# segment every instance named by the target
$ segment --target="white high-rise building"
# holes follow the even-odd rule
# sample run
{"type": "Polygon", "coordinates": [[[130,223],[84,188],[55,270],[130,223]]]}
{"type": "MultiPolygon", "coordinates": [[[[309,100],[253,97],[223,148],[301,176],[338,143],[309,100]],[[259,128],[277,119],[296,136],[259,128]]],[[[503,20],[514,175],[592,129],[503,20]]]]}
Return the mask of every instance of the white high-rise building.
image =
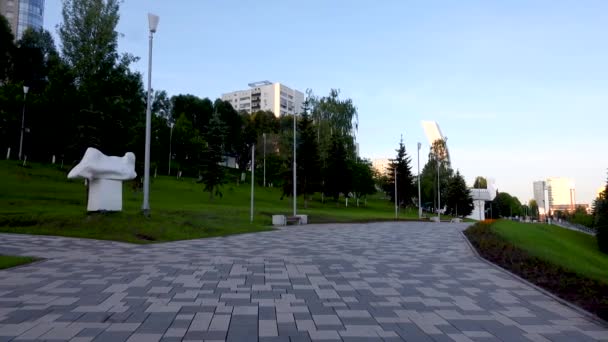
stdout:
{"type": "Polygon", "coordinates": [[[545,212],[547,208],[546,207],[545,195],[546,183],[545,181],[537,181],[533,182],[533,189],[534,199],[536,202],[539,208],[539,213],[544,215],[545,212]]]}
{"type": "Polygon", "coordinates": [[[574,182],[570,179],[561,177],[555,177],[551,178],[548,178],[546,182],[547,185],[549,210],[553,211],[560,210],[574,210],[576,203],[574,182]]]}
{"type": "Polygon", "coordinates": [[[230,102],[234,109],[238,111],[244,111],[251,113],[258,111],[272,111],[277,116],[292,114],[300,114],[302,111],[302,105],[304,101],[304,94],[297,90],[288,87],[278,82],[274,83],[267,81],[248,83],[250,89],[235,91],[228,93],[222,94],[221,99],[230,102]]]}

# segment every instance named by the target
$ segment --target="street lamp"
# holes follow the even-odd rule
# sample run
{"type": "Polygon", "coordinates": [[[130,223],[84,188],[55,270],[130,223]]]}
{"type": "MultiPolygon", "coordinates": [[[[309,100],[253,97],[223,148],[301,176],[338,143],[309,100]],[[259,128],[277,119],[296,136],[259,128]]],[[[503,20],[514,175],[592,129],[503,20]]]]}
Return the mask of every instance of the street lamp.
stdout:
{"type": "Polygon", "coordinates": [[[297,168],[296,158],[296,114],[294,109],[293,120],[293,216],[296,216],[297,212],[297,193],[296,184],[297,180],[296,175],[296,166],[297,168]]]}
{"type": "Polygon", "coordinates": [[[172,154],[172,132],[174,125],[174,123],[170,123],[170,136],[169,149],[169,153],[168,172],[169,177],[170,175],[171,168],[172,154]]]}
{"type": "Polygon", "coordinates": [[[420,174],[420,162],[419,158],[421,146],[421,142],[417,142],[417,157],[418,177],[418,197],[419,219],[423,218],[422,217],[421,197],[421,193],[420,174]]]}
{"type": "Polygon", "coordinates": [[[25,118],[25,114],[26,96],[29,90],[29,86],[23,86],[24,99],[22,113],[22,117],[21,130],[20,137],[19,154],[18,156],[20,161],[22,158],[22,154],[23,142],[25,127],[24,122],[25,118]]]}
{"type": "Polygon", "coordinates": [[[148,58],[149,56],[148,71],[148,89],[147,98],[146,121],[145,146],[144,175],[142,211],[145,217],[150,215],[149,194],[149,180],[150,158],[151,121],[151,84],[152,62],[152,57],[153,35],[156,31],[159,20],[159,17],[150,13],[148,14],[149,28],[149,51],[148,58]]]}
{"type": "Polygon", "coordinates": [[[438,150],[436,154],[437,164],[437,189],[438,199],[437,208],[438,218],[438,222],[440,222],[440,218],[441,212],[440,213],[441,208],[440,203],[440,172],[439,155],[438,150]]]}
{"type": "Polygon", "coordinates": [[[395,212],[395,219],[398,219],[398,205],[397,182],[397,166],[395,166],[394,169],[394,178],[395,182],[394,191],[395,212]]]}
{"type": "Polygon", "coordinates": [[[263,173],[263,186],[266,187],[266,164],[265,160],[266,156],[266,133],[263,133],[263,173]]]}

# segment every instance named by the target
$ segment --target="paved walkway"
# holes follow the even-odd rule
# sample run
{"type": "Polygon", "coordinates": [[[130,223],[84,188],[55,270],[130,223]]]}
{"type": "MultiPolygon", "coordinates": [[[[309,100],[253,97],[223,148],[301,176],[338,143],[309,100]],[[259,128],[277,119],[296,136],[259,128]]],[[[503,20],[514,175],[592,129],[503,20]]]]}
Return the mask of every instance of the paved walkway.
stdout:
{"type": "Polygon", "coordinates": [[[460,235],[465,224],[409,223],[378,223],[374,224],[306,226],[254,234],[144,246],[80,239],[0,234],[0,254],[29,255],[49,258],[43,262],[0,272],[0,340],[143,341],[215,340],[242,341],[331,341],[493,341],[586,341],[608,339],[608,330],[476,258],[460,235]]]}

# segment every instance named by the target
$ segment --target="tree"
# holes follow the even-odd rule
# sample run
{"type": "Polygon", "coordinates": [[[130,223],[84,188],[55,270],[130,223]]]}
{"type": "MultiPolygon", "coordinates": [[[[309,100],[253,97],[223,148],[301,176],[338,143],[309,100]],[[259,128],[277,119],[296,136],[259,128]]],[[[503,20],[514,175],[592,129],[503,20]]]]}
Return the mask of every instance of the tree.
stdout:
{"type": "Polygon", "coordinates": [[[207,132],[209,122],[214,113],[214,106],[212,101],[207,98],[201,99],[196,96],[188,94],[182,94],[171,97],[172,109],[172,116],[178,118],[183,114],[192,123],[193,127],[201,133],[207,132]]]}
{"type": "Polygon", "coordinates": [[[477,176],[479,177],[476,177],[473,187],[475,189],[487,189],[487,179],[481,176],[477,176]]]}
{"type": "Polygon", "coordinates": [[[220,119],[219,114],[215,113],[209,122],[209,130],[205,136],[206,146],[201,167],[201,174],[204,185],[204,191],[208,191],[210,194],[210,198],[213,199],[214,194],[217,195],[222,196],[221,189],[221,185],[225,183],[224,167],[219,164],[223,161],[224,153],[222,146],[223,146],[225,128],[223,123],[220,119]]]}
{"type": "Polygon", "coordinates": [[[349,166],[348,157],[344,136],[335,133],[332,137],[332,144],[328,154],[327,165],[325,169],[325,194],[332,197],[337,202],[341,193],[347,196],[351,189],[352,181],[352,171],[349,166]]]}
{"type": "Polygon", "coordinates": [[[594,203],[594,212],[596,235],[599,250],[608,255],[608,181],[605,188],[605,189],[598,197],[594,203]]]}
{"type": "Polygon", "coordinates": [[[539,208],[537,203],[536,200],[532,199],[533,200],[530,200],[528,204],[529,210],[529,216],[533,217],[534,218],[538,218],[539,216],[539,208]]]}
{"type": "Polygon", "coordinates": [[[297,146],[297,161],[298,193],[304,195],[304,207],[307,208],[308,204],[308,197],[320,189],[320,166],[317,141],[315,131],[308,113],[304,111],[298,123],[298,130],[300,134],[299,143],[297,146]]]}
{"type": "Polygon", "coordinates": [[[505,192],[499,192],[493,201],[492,206],[493,218],[507,217],[522,216],[522,206],[518,198],[514,197],[509,194],[505,192]]]}
{"type": "Polygon", "coordinates": [[[77,84],[82,84],[112,68],[118,58],[117,49],[117,43],[118,33],[115,29],[119,19],[119,0],[64,0],[62,11],[63,22],[59,26],[59,35],[62,41],[62,54],[71,67],[76,78],[77,84]]]}
{"type": "Polygon", "coordinates": [[[412,202],[412,198],[416,196],[417,191],[411,169],[411,158],[407,155],[404,143],[403,144],[403,136],[400,141],[398,149],[395,150],[397,154],[395,159],[391,159],[387,171],[389,180],[388,187],[385,191],[389,194],[391,202],[394,202],[395,198],[395,169],[397,174],[397,198],[400,206],[410,206],[412,202]]]}
{"type": "Polygon", "coordinates": [[[3,42],[0,45],[0,86],[7,81],[10,75],[11,75],[13,58],[15,47],[14,42],[13,44],[14,38],[11,28],[8,21],[4,16],[0,14],[0,42],[3,42]]]}
{"type": "Polygon", "coordinates": [[[438,179],[439,177],[439,187],[441,198],[445,197],[449,181],[453,174],[449,159],[447,157],[445,142],[441,140],[436,140],[432,145],[428,156],[428,160],[421,173],[421,194],[423,207],[437,209],[437,204],[438,198],[437,193],[438,179]],[[439,167],[439,172],[437,171],[439,167]]]}
{"type": "Polygon", "coordinates": [[[364,159],[359,159],[353,163],[351,167],[353,171],[353,177],[352,190],[357,202],[357,206],[359,206],[359,200],[369,195],[376,193],[375,181],[374,176],[374,172],[372,166],[371,161],[364,159]]]}
{"type": "MultiPolygon", "coordinates": [[[[142,78],[140,74],[130,70],[130,64],[138,59],[128,54],[120,55],[117,51],[117,37],[116,26],[119,19],[119,0],[64,0],[62,11],[63,22],[59,26],[59,33],[62,43],[62,56],[69,69],[76,91],[70,102],[74,103],[70,118],[72,130],[69,135],[72,139],[66,149],[66,155],[78,159],[88,146],[96,147],[108,154],[120,155],[133,147],[128,142],[133,142],[134,128],[139,128],[142,120],[145,106],[142,78]]],[[[142,159],[140,154],[137,159],[142,159]]]]}
{"type": "Polygon", "coordinates": [[[214,104],[214,109],[218,114],[224,126],[224,138],[223,143],[225,155],[235,156],[237,148],[237,142],[239,141],[242,130],[241,131],[242,120],[239,114],[232,106],[230,102],[217,99],[214,104]]]}
{"type": "Polygon", "coordinates": [[[471,214],[473,210],[473,201],[470,192],[463,177],[458,170],[455,175],[451,177],[447,188],[445,202],[448,212],[456,216],[467,216],[471,214]]]}
{"type": "Polygon", "coordinates": [[[314,123],[317,133],[317,140],[320,152],[320,158],[323,164],[326,164],[329,152],[333,144],[333,139],[334,135],[338,135],[344,140],[345,148],[348,158],[355,159],[354,140],[354,136],[358,128],[358,112],[351,99],[340,99],[339,96],[340,91],[336,89],[331,89],[329,95],[318,99],[309,89],[307,92],[307,101],[309,104],[311,112],[311,117],[314,123]]]}
{"type": "Polygon", "coordinates": [[[45,86],[48,82],[48,78],[50,63],[55,63],[59,56],[52,36],[48,31],[28,28],[24,32],[20,40],[17,42],[15,70],[15,79],[20,80],[30,87],[30,90],[34,92],[42,92],[45,86]]]}

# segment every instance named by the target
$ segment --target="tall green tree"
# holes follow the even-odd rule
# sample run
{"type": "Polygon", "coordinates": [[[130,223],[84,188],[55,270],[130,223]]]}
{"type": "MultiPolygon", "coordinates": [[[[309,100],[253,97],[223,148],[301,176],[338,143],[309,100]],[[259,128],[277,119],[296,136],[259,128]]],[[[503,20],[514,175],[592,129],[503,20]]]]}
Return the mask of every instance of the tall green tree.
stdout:
{"type": "Polygon", "coordinates": [[[365,198],[369,195],[376,193],[374,171],[372,166],[371,161],[364,159],[359,159],[352,164],[351,168],[353,171],[352,180],[353,178],[352,187],[352,191],[356,199],[357,206],[359,206],[360,199],[365,198]]]}
{"type": "Polygon", "coordinates": [[[325,176],[325,194],[332,198],[337,202],[341,193],[347,196],[351,189],[352,185],[352,171],[350,168],[350,163],[348,158],[348,154],[346,146],[345,137],[335,132],[332,137],[332,144],[329,152],[326,166],[324,170],[325,176]]]}
{"type": "Polygon", "coordinates": [[[11,75],[14,56],[15,50],[14,40],[14,36],[8,20],[0,13],[0,42],[2,42],[0,45],[0,86],[4,83],[6,83],[11,75]]]}
{"type": "Polygon", "coordinates": [[[116,29],[119,19],[119,0],[63,0],[62,16],[63,20],[59,27],[59,33],[62,43],[62,54],[72,69],[78,84],[85,83],[103,74],[113,67],[118,59],[117,46],[118,33],[116,29]]]}
{"type": "Polygon", "coordinates": [[[225,176],[224,167],[220,165],[224,157],[223,143],[226,130],[225,126],[221,120],[218,113],[215,113],[209,122],[209,128],[206,134],[205,134],[206,146],[201,167],[201,174],[204,185],[204,191],[209,191],[211,200],[216,195],[222,196],[221,187],[225,182],[225,176]]]}
{"type": "Polygon", "coordinates": [[[34,92],[41,93],[48,82],[49,69],[51,63],[55,63],[59,57],[55,44],[49,31],[29,28],[25,30],[17,44],[15,70],[15,79],[23,81],[34,92]]]}
{"type": "Polygon", "coordinates": [[[536,200],[532,199],[531,199],[528,204],[529,210],[529,215],[534,218],[538,218],[539,216],[539,207],[536,200]]]}
{"type": "Polygon", "coordinates": [[[407,154],[403,140],[403,138],[401,138],[399,146],[396,150],[397,154],[395,158],[390,160],[390,163],[387,169],[387,173],[389,180],[388,187],[384,190],[389,194],[391,202],[394,202],[395,198],[395,169],[397,174],[397,198],[400,206],[411,206],[413,197],[417,196],[417,190],[414,181],[414,177],[411,170],[411,159],[407,154]]]}
{"type": "MultiPolygon", "coordinates": [[[[70,69],[77,92],[72,101],[77,105],[71,117],[74,129],[71,135],[72,140],[67,153],[78,159],[88,146],[96,147],[108,154],[119,155],[134,147],[127,144],[132,140],[133,130],[144,117],[145,107],[142,79],[140,74],[130,70],[130,64],[138,59],[128,54],[120,55],[117,51],[117,33],[116,28],[119,18],[119,0],[64,0],[62,11],[63,22],[59,25],[59,34],[62,44],[62,56],[70,69]]],[[[142,160],[143,155],[136,158],[142,160]]]]}
{"type": "Polygon", "coordinates": [[[473,188],[476,189],[487,189],[487,179],[481,176],[477,176],[474,182],[473,188]]]}
{"type": "MultiPolygon", "coordinates": [[[[421,194],[423,207],[428,208],[433,208],[433,212],[437,210],[438,194],[438,185],[441,198],[445,198],[447,191],[449,181],[453,174],[453,170],[451,167],[450,161],[447,155],[447,151],[444,140],[436,140],[432,145],[428,156],[428,160],[421,172],[421,194]]],[[[443,208],[445,203],[441,203],[441,207],[443,208]]]]}
{"type": "Polygon", "coordinates": [[[304,195],[304,207],[307,208],[310,195],[319,190],[321,178],[318,148],[315,131],[308,113],[304,112],[301,117],[298,123],[299,137],[299,143],[297,146],[297,166],[298,188],[298,193],[304,195]]]}
{"type": "Polygon", "coordinates": [[[597,198],[594,203],[594,212],[596,235],[599,250],[608,255],[608,181],[604,190],[597,198]]]}
{"type": "Polygon", "coordinates": [[[447,188],[445,202],[447,208],[447,212],[453,215],[460,216],[467,216],[471,214],[474,206],[470,191],[466,185],[464,177],[463,177],[458,170],[455,175],[450,179],[447,188]]]}

